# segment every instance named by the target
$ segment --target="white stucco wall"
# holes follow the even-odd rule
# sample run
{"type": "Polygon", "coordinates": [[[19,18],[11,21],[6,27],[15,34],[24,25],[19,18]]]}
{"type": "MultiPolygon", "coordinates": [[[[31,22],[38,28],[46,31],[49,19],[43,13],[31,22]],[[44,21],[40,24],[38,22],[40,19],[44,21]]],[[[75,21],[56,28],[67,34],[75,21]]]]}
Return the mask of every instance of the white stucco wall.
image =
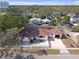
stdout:
{"type": "Polygon", "coordinates": [[[73,24],[73,18],[70,18],[70,23],[73,24]]]}

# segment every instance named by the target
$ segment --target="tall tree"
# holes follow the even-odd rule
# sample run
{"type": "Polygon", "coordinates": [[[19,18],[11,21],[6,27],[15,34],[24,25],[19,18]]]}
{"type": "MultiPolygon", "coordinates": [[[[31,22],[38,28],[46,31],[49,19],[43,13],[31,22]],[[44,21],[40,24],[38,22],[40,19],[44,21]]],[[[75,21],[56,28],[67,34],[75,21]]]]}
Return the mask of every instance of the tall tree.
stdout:
{"type": "Polygon", "coordinates": [[[70,17],[68,16],[64,16],[64,21],[63,19],[64,24],[68,24],[70,21],[70,17]]]}
{"type": "Polygon", "coordinates": [[[19,15],[14,14],[10,13],[0,16],[0,28],[2,31],[6,31],[7,29],[16,28],[14,27],[21,28],[27,25],[28,23],[28,18],[27,17],[25,18],[19,15]]]}

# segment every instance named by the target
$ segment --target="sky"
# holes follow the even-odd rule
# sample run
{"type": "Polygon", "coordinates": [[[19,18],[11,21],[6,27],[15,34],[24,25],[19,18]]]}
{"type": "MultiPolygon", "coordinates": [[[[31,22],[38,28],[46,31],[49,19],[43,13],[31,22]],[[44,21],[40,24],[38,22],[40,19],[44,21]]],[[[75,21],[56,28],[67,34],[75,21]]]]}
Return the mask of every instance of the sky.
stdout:
{"type": "Polygon", "coordinates": [[[79,0],[5,0],[11,4],[9,5],[79,5],[79,0]]]}

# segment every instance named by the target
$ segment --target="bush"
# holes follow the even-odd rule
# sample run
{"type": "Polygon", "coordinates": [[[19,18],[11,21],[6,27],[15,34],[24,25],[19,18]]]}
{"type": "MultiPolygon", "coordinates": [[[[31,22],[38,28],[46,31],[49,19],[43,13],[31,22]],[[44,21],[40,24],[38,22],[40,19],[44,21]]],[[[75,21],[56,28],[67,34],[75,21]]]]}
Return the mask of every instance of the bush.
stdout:
{"type": "Polygon", "coordinates": [[[72,29],[72,31],[77,32],[79,32],[79,26],[73,26],[72,29]]]}

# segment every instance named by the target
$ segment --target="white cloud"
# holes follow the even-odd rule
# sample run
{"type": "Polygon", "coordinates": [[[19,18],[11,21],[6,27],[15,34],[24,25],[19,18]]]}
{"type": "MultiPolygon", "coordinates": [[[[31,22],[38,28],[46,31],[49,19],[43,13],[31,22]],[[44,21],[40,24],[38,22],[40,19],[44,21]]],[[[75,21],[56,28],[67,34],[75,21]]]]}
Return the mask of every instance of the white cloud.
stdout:
{"type": "Polygon", "coordinates": [[[55,3],[51,2],[25,2],[22,1],[18,2],[10,2],[11,5],[66,5],[63,3],[58,3],[60,2],[55,3]]]}
{"type": "Polygon", "coordinates": [[[79,5],[79,0],[77,0],[72,3],[74,5],[79,5]]]}

